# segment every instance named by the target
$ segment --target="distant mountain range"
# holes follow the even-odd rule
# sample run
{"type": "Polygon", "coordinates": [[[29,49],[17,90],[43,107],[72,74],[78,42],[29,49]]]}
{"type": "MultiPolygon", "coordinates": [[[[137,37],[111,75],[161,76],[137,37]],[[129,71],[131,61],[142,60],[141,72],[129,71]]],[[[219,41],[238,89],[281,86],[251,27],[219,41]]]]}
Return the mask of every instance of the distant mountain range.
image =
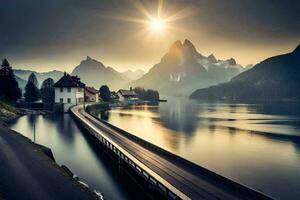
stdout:
{"type": "Polygon", "coordinates": [[[17,76],[15,76],[15,78],[18,83],[19,88],[24,92],[25,87],[27,83],[28,82],[24,80],[17,76]]]}
{"type": "Polygon", "coordinates": [[[47,72],[38,72],[30,70],[26,70],[16,69],[17,70],[13,70],[20,88],[23,90],[24,89],[27,82],[28,78],[32,72],[33,73],[36,75],[39,85],[40,87],[44,80],[48,78],[52,78],[55,82],[56,81],[62,77],[64,72],[55,70],[47,72]]]}
{"type": "MultiPolygon", "coordinates": [[[[102,85],[106,84],[112,89],[116,90],[121,88],[124,86],[128,86],[129,82],[137,79],[144,75],[144,71],[139,69],[135,71],[128,70],[124,72],[117,72],[114,68],[110,67],[105,67],[104,64],[88,56],[88,57],[79,64],[79,65],[75,67],[71,74],[74,75],[78,75],[81,79],[86,85],[91,86],[98,88],[102,85]]],[[[13,71],[20,88],[24,91],[28,78],[33,72],[36,76],[40,86],[44,80],[48,78],[52,78],[55,82],[63,76],[64,72],[55,70],[47,72],[38,72],[30,70],[25,70],[17,69],[13,71]]]]}
{"type": "Polygon", "coordinates": [[[251,69],[233,78],[230,82],[211,87],[204,89],[200,89],[192,93],[190,97],[194,99],[213,99],[218,100],[222,99],[235,100],[287,100],[300,99],[300,44],[294,51],[290,53],[269,58],[256,65],[251,69]]]}
{"type": "Polygon", "coordinates": [[[227,81],[238,74],[252,67],[250,66],[245,68],[239,64],[232,58],[225,60],[217,60],[213,54],[207,57],[197,52],[196,48],[188,39],[183,42],[177,40],[171,47],[167,53],[162,57],[161,61],[150,69],[149,72],[139,79],[131,83],[132,86],[141,86],[147,88],[157,89],[161,94],[174,95],[187,95],[199,88],[203,88],[227,81]]]}
{"type": "Polygon", "coordinates": [[[128,78],[123,74],[113,69],[114,68],[104,66],[104,64],[88,56],[85,60],[81,61],[81,63],[72,71],[72,75],[76,75],[87,85],[92,86],[98,89],[102,85],[108,85],[111,89],[116,90],[130,82],[130,79],[128,78]]]}
{"type": "MultiPolygon", "coordinates": [[[[145,74],[145,72],[141,70],[120,72],[111,67],[106,67],[103,63],[88,56],[79,65],[75,67],[71,74],[73,75],[77,75],[86,85],[98,88],[102,85],[108,85],[113,90],[117,90],[121,88],[129,88],[129,86],[140,86],[145,88],[158,90],[160,94],[171,95],[188,95],[197,89],[211,86],[220,83],[226,82],[238,74],[252,67],[252,66],[243,67],[232,58],[225,60],[219,60],[212,54],[207,57],[197,52],[196,48],[188,39],[183,42],[177,40],[170,48],[168,52],[164,55],[159,63],[154,66],[145,74]]],[[[24,80],[26,83],[29,76],[32,72],[34,72],[40,85],[46,78],[52,78],[56,81],[63,76],[63,71],[53,71],[41,73],[28,70],[14,70],[14,72],[21,88],[24,89],[24,80]]]]}
{"type": "Polygon", "coordinates": [[[133,81],[134,80],[136,80],[142,77],[145,73],[143,70],[140,69],[133,71],[132,70],[128,70],[124,72],[121,73],[124,75],[129,79],[133,81]]]}

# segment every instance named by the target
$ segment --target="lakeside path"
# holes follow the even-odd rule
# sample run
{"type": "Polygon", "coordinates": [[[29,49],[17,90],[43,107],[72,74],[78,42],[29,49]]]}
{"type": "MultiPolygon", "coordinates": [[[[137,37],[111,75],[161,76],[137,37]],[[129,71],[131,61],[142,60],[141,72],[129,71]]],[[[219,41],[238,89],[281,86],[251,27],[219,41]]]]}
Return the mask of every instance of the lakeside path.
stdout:
{"type": "Polygon", "coordinates": [[[28,139],[20,134],[5,127],[0,124],[0,199],[8,199],[44,200],[75,199],[86,200],[95,199],[94,195],[88,190],[83,187],[72,178],[66,175],[57,164],[48,157],[41,151],[39,146],[34,144],[28,139]]]}

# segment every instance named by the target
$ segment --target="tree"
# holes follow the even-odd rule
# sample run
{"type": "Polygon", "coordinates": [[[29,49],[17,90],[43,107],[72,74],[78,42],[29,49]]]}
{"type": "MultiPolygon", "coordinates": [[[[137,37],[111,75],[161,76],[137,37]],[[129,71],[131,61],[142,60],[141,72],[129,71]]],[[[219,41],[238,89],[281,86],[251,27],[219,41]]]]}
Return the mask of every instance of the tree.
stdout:
{"type": "Polygon", "coordinates": [[[146,99],[145,94],[145,89],[141,87],[135,87],[133,90],[137,95],[139,99],[143,100],[146,99]]]}
{"type": "Polygon", "coordinates": [[[5,57],[2,62],[2,65],[0,66],[5,67],[10,67],[10,65],[7,59],[5,57]]]}
{"type": "Polygon", "coordinates": [[[147,96],[148,100],[153,101],[159,101],[159,95],[158,91],[154,90],[149,90],[151,89],[147,90],[147,96]]]}
{"type": "Polygon", "coordinates": [[[33,73],[31,73],[28,79],[28,81],[32,82],[38,89],[39,85],[39,84],[35,74],[33,73]]]}
{"type": "Polygon", "coordinates": [[[101,86],[99,90],[101,99],[106,102],[109,102],[111,99],[111,93],[108,86],[106,85],[102,85],[104,86],[101,86]]]}
{"type": "Polygon", "coordinates": [[[143,89],[145,88],[140,87],[136,87],[133,89],[136,94],[137,94],[139,99],[143,100],[152,101],[159,101],[159,95],[158,91],[149,89],[147,90],[143,89]]]}
{"type": "Polygon", "coordinates": [[[54,84],[54,80],[51,78],[47,78],[49,79],[44,80],[41,87],[40,92],[42,101],[45,103],[52,103],[54,102],[55,94],[54,95],[55,91],[55,90],[53,86],[54,84]]]}
{"type": "Polygon", "coordinates": [[[21,92],[19,88],[12,69],[7,59],[4,59],[1,66],[0,71],[0,97],[2,97],[7,100],[11,101],[15,101],[21,97],[21,92]]]}
{"type": "Polygon", "coordinates": [[[24,97],[25,95],[25,101],[28,102],[34,102],[40,99],[40,92],[35,83],[37,83],[37,81],[35,76],[33,73],[29,76],[28,81],[25,87],[25,92],[24,97]]]}

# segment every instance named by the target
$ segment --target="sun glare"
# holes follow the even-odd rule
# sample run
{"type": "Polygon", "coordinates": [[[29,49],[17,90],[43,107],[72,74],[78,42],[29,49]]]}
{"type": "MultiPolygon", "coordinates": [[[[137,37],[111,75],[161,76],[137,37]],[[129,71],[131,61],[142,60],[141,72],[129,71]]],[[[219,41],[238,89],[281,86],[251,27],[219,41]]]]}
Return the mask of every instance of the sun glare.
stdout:
{"type": "Polygon", "coordinates": [[[165,22],[163,20],[159,19],[152,19],[150,22],[150,28],[154,31],[159,32],[163,31],[163,30],[165,27],[165,22]]]}
{"type": "Polygon", "coordinates": [[[157,38],[161,39],[172,35],[176,31],[184,31],[186,30],[181,28],[177,27],[175,21],[183,19],[191,16],[194,12],[193,8],[189,7],[185,7],[179,10],[173,10],[173,12],[164,8],[164,0],[157,0],[158,3],[156,12],[150,12],[142,2],[142,0],[132,0],[132,3],[143,16],[143,17],[124,16],[120,17],[112,17],[119,20],[123,20],[129,22],[131,22],[143,25],[141,29],[136,33],[137,36],[145,38],[153,41],[153,38],[157,38]]]}

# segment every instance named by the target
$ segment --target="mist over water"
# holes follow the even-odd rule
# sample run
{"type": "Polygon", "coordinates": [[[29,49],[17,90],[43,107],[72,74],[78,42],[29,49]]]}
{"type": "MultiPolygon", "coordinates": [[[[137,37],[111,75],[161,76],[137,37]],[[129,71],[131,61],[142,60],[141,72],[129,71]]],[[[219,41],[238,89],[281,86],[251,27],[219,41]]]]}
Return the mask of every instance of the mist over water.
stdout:
{"type": "Polygon", "coordinates": [[[222,175],[279,199],[297,199],[300,194],[300,172],[299,168],[300,164],[300,104],[296,103],[241,104],[234,104],[216,103],[212,104],[200,103],[181,98],[169,98],[167,103],[162,103],[158,106],[138,106],[127,108],[116,108],[106,112],[99,113],[99,117],[139,137],[155,144],[165,149],[222,175]]]}

